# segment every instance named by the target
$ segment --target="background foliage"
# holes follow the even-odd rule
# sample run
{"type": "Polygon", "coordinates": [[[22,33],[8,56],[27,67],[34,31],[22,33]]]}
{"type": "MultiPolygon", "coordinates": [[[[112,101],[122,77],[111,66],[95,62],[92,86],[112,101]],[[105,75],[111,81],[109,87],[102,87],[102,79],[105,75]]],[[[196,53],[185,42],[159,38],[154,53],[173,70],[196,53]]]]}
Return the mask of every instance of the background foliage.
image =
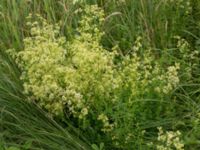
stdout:
{"type": "Polygon", "coordinates": [[[57,0],[23,0],[19,1],[13,0],[1,0],[0,5],[0,110],[1,114],[0,125],[2,149],[52,149],[170,149],[187,149],[199,149],[200,145],[200,100],[200,73],[199,69],[200,65],[200,34],[200,2],[196,0],[154,0],[112,0],[108,1],[100,0],[57,0]],[[27,26],[27,17],[31,15],[29,22],[27,26]],[[53,98],[49,97],[48,93],[53,93],[53,98]],[[49,70],[48,66],[53,68],[53,72],[49,70]],[[14,56],[8,55],[7,51],[14,56]],[[26,90],[25,84],[29,86],[26,90]],[[58,87],[53,86],[54,82],[58,87]],[[33,73],[38,72],[38,76],[33,73]],[[45,89],[49,86],[49,91],[45,89]]]}

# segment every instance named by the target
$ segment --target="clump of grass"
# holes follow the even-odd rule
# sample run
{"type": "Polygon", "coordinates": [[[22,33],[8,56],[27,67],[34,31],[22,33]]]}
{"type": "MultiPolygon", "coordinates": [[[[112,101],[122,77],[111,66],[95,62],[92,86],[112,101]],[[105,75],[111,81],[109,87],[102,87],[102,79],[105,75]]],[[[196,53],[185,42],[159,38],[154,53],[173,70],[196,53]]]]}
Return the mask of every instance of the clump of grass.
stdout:
{"type": "Polygon", "coordinates": [[[6,148],[13,146],[17,148],[24,149],[50,149],[54,150],[67,149],[90,149],[86,143],[79,139],[82,137],[74,132],[73,133],[73,128],[69,126],[65,129],[53,120],[47,113],[43,111],[37,106],[33,103],[29,103],[26,99],[27,99],[22,92],[22,88],[21,83],[19,79],[19,73],[16,66],[9,61],[9,57],[3,56],[3,52],[1,52],[0,73],[1,71],[0,78],[0,124],[0,129],[1,135],[0,137],[1,145],[6,148]]]}
{"type": "Polygon", "coordinates": [[[28,103],[18,97],[11,96],[1,92],[6,97],[0,99],[1,105],[0,104],[1,117],[0,121],[1,129],[1,140],[4,147],[14,146],[22,149],[29,143],[31,149],[50,149],[54,150],[67,149],[90,149],[85,143],[80,140],[78,135],[74,136],[73,137],[73,133],[69,133],[69,130],[65,129],[56,123],[53,119],[46,115],[46,113],[40,110],[36,105],[28,103]]]}
{"type": "MultiPolygon", "coordinates": [[[[199,105],[199,85],[200,81],[199,72],[199,28],[200,4],[198,0],[173,1],[169,0],[112,0],[108,1],[100,0],[80,0],[75,1],[69,0],[36,0],[32,1],[24,0],[19,1],[3,0],[0,3],[0,46],[1,50],[0,57],[0,108],[1,116],[0,123],[2,132],[1,137],[2,145],[7,148],[15,146],[24,149],[61,149],[85,149],[89,147],[81,139],[83,134],[92,143],[97,143],[92,148],[101,150],[104,145],[106,149],[133,149],[163,148],[172,135],[181,139],[181,148],[190,149],[199,149],[200,110],[199,105]],[[49,31],[41,36],[33,35],[24,22],[30,12],[35,20],[39,16],[46,18],[46,24],[50,29],[57,28],[56,22],[59,22],[60,29],[56,29],[56,33],[52,35],[49,31]],[[25,54],[37,54],[38,47],[43,58],[48,55],[48,59],[51,58],[51,63],[46,62],[50,67],[44,65],[49,75],[39,72],[40,77],[34,74],[40,68],[36,60],[33,66],[30,61],[35,58],[25,54]],[[105,14],[102,20],[98,20],[98,13],[103,11],[98,8],[98,12],[85,15],[85,9],[90,10],[87,4],[97,4],[103,8],[105,14]],[[23,61],[18,61],[18,66],[4,54],[4,49],[14,48],[23,61]],[[35,101],[41,106],[56,116],[57,123],[35,104],[25,101],[28,95],[29,100],[35,101]],[[33,84],[29,84],[29,94],[24,95],[23,83],[33,83],[37,79],[37,89],[33,84]],[[80,135],[70,130],[68,121],[81,130],[80,135]],[[54,89],[46,94],[44,85],[51,89],[54,82],[61,90],[54,89]],[[160,134],[161,139],[157,140],[158,126],[162,126],[166,134],[160,134]],[[170,131],[178,130],[183,134],[176,135],[170,131]],[[27,73],[31,67],[36,66],[34,71],[27,73]],[[68,94],[62,94],[70,86],[68,94]],[[23,71],[23,82],[19,79],[23,71]],[[78,23],[81,16],[83,16],[82,22],[78,23]],[[53,103],[48,104],[50,99],[57,104],[53,103]],[[33,88],[43,92],[37,93],[33,88]],[[47,40],[51,42],[45,46],[47,40]],[[38,42],[37,37],[43,40],[38,42]],[[38,79],[45,76],[44,80],[38,79]],[[100,148],[96,147],[100,144],[100,148]]],[[[171,139],[171,147],[176,148],[175,139],[171,139]]],[[[37,28],[42,32],[45,28],[36,23],[37,28]]]]}
{"type": "MultiPolygon", "coordinates": [[[[107,46],[117,45],[118,43],[124,54],[128,53],[138,35],[141,35],[146,41],[146,46],[149,47],[160,48],[158,49],[172,48],[175,46],[173,40],[173,36],[178,35],[188,37],[184,31],[191,31],[192,33],[199,32],[192,14],[193,12],[193,4],[197,5],[197,3],[189,0],[182,1],[158,0],[154,1],[148,0],[120,0],[114,1],[100,1],[108,15],[113,13],[118,12],[118,15],[112,15],[106,23],[105,28],[106,34],[104,42],[106,47],[107,46]]],[[[191,43],[193,38],[189,37],[191,43]]]]}

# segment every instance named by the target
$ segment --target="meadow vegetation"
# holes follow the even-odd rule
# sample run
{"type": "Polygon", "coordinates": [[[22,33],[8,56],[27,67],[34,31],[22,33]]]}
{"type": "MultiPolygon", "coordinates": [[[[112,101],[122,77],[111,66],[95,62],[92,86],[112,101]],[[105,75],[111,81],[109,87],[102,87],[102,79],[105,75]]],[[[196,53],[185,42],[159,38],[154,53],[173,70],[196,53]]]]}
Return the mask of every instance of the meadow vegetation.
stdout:
{"type": "Polygon", "coordinates": [[[113,0],[106,1],[101,0],[1,0],[0,5],[0,138],[0,150],[26,150],[30,149],[47,150],[83,149],[100,150],[125,150],[188,150],[192,149],[196,150],[200,149],[200,22],[200,2],[196,0],[113,0]]]}

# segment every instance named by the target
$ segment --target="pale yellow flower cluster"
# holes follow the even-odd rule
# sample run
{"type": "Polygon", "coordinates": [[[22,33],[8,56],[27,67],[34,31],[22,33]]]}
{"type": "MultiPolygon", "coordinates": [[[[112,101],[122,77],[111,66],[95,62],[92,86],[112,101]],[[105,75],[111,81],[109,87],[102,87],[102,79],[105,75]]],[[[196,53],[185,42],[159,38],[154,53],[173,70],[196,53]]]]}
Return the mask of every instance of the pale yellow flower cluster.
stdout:
{"type": "Polygon", "coordinates": [[[190,0],[166,0],[169,1],[171,5],[173,5],[177,8],[178,8],[182,9],[185,13],[187,16],[192,10],[192,8],[190,0]]]}
{"type": "Polygon", "coordinates": [[[190,51],[190,46],[188,42],[184,39],[179,36],[176,36],[173,38],[177,39],[177,47],[182,55],[182,56],[184,59],[188,58],[188,54],[190,51]]]}
{"type": "Polygon", "coordinates": [[[157,150],[184,150],[184,145],[181,139],[180,140],[181,135],[180,131],[172,132],[174,131],[168,131],[164,132],[162,128],[163,127],[159,127],[158,129],[159,131],[157,141],[158,139],[159,144],[156,146],[157,150]]]}
{"type": "MultiPolygon", "coordinates": [[[[67,52],[62,45],[66,42],[64,37],[58,37],[59,28],[58,25],[53,26],[48,24],[45,19],[44,19],[38,15],[38,21],[32,23],[28,21],[27,25],[31,28],[30,32],[31,36],[24,39],[24,50],[16,54],[16,61],[19,66],[22,70],[22,74],[21,78],[24,82],[24,89],[26,94],[32,94],[35,100],[43,107],[47,109],[54,114],[58,115],[62,114],[63,108],[66,101],[60,101],[60,96],[65,94],[67,92],[61,86],[60,76],[64,74],[58,74],[59,70],[63,71],[66,69],[63,64],[67,61],[65,60],[67,52]]],[[[29,15],[29,20],[31,17],[29,15]]]]}
{"type": "Polygon", "coordinates": [[[72,3],[74,4],[81,3],[82,3],[86,0],[72,0],[72,3]]]}
{"type": "Polygon", "coordinates": [[[187,41],[186,39],[182,38],[179,36],[175,36],[175,39],[177,39],[177,48],[179,55],[180,59],[185,62],[187,62],[187,64],[180,64],[182,65],[186,65],[181,67],[184,68],[184,72],[188,79],[192,78],[192,73],[195,68],[198,68],[198,64],[199,60],[200,52],[197,50],[192,49],[190,45],[187,41]]]}
{"type": "MultiPolygon", "coordinates": [[[[21,78],[24,82],[25,93],[32,94],[35,100],[43,107],[53,114],[58,115],[63,115],[63,109],[67,106],[69,110],[73,115],[83,119],[89,112],[90,105],[93,105],[97,94],[101,97],[105,97],[110,98],[111,91],[119,86],[117,78],[113,78],[114,73],[113,62],[113,53],[106,51],[99,45],[102,34],[99,30],[99,26],[104,20],[103,16],[104,16],[103,12],[95,5],[85,7],[85,14],[80,22],[80,26],[78,30],[81,34],[72,40],[74,41],[66,42],[65,38],[59,35],[59,29],[58,25],[52,25],[47,23],[46,20],[38,15],[37,18],[40,21],[28,22],[27,25],[30,26],[31,36],[24,39],[24,50],[18,53],[17,52],[16,61],[23,71],[21,78]]],[[[27,18],[31,19],[31,15],[27,18]]]]}
{"type": "MultiPolygon", "coordinates": [[[[118,128],[124,128],[124,124],[121,125],[120,119],[113,119],[111,115],[122,115],[125,113],[120,108],[122,104],[130,117],[124,118],[123,122],[129,122],[134,119],[134,112],[138,111],[135,102],[138,99],[153,98],[148,96],[153,92],[157,91],[155,95],[160,98],[163,93],[171,92],[179,83],[178,72],[179,67],[177,63],[175,66],[170,66],[166,69],[159,65],[155,60],[152,50],[146,50],[143,46],[141,37],[137,38],[132,49],[133,53],[128,56],[122,56],[122,61],[116,63],[115,59],[118,54],[114,49],[110,52],[103,48],[100,43],[103,33],[100,29],[103,24],[105,16],[103,11],[95,5],[91,5],[82,10],[83,15],[77,30],[79,32],[72,41],[67,41],[64,37],[59,35],[59,26],[50,24],[44,19],[38,15],[38,21],[26,23],[30,28],[31,36],[24,38],[24,49],[16,54],[15,52],[16,61],[22,71],[21,79],[24,81],[24,90],[27,95],[31,95],[31,100],[35,100],[38,104],[47,110],[52,114],[58,116],[64,116],[63,110],[68,109],[71,114],[81,120],[86,120],[91,121],[88,115],[91,115],[98,120],[102,122],[101,130],[121,139],[125,135],[116,135],[118,128]]],[[[133,141],[132,128],[126,130],[131,135],[123,142],[133,141]]],[[[120,144],[124,141],[118,141],[120,144]]],[[[33,18],[30,15],[29,19],[33,18]]]]}
{"type": "Polygon", "coordinates": [[[167,69],[166,73],[159,76],[158,75],[158,79],[157,77],[158,81],[160,81],[161,85],[157,87],[155,87],[155,91],[161,94],[162,93],[167,94],[172,91],[172,90],[178,86],[180,79],[179,81],[178,72],[179,68],[180,70],[180,66],[177,62],[175,65],[176,66],[169,66],[167,69]]]}
{"type": "Polygon", "coordinates": [[[109,132],[113,130],[114,126],[114,124],[110,124],[108,118],[105,114],[101,114],[98,116],[98,120],[102,121],[103,124],[103,128],[101,130],[104,132],[109,132]]]}
{"type": "Polygon", "coordinates": [[[198,50],[192,50],[190,45],[187,41],[187,40],[182,38],[179,36],[175,36],[175,39],[177,39],[177,48],[181,54],[182,58],[186,60],[189,59],[187,60],[192,60],[196,59],[197,56],[198,58],[199,52],[198,50]]]}
{"type": "Polygon", "coordinates": [[[151,89],[154,88],[154,91],[158,93],[158,95],[167,94],[171,92],[172,90],[178,86],[179,82],[178,72],[180,68],[180,65],[176,62],[174,66],[169,66],[166,71],[158,62],[154,61],[155,59],[153,55],[151,54],[153,53],[151,49],[147,50],[143,53],[138,53],[143,49],[141,41],[142,42],[140,37],[138,37],[133,48],[134,53],[132,54],[131,58],[128,57],[124,58],[124,59],[123,63],[124,67],[121,72],[122,72],[122,76],[124,76],[123,81],[126,81],[127,86],[131,86],[132,92],[132,96],[137,97],[137,95],[145,94],[148,93],[152,92],[151,89]]]}

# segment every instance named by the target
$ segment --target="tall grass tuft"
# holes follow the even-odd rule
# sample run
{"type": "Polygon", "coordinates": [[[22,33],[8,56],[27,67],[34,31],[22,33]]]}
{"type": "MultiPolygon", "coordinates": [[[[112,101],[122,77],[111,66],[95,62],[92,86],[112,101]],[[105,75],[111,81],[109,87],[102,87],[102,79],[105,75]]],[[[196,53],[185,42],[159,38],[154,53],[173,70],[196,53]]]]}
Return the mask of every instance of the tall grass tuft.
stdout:
{"type": "Polygon", "coordinates": [[[75,129],[69,127],[65,128],[65,129],[61,126],[37,106],[35,104],[25,101],[26,98],[21,91],[22,91],[22,87],[19,78],[19,73],[16,66],[10,61],[8,57],[4,56],[2,51],[0,54],[0,116],[0,146],[7,148],[13,146],[24,149],[41,149],[58,150],[63,149],[63,150],[67,149],[82,150],[90,149],[87,144],[86,144],[80,140],[81,136],[72,131],[75,129]]]}

